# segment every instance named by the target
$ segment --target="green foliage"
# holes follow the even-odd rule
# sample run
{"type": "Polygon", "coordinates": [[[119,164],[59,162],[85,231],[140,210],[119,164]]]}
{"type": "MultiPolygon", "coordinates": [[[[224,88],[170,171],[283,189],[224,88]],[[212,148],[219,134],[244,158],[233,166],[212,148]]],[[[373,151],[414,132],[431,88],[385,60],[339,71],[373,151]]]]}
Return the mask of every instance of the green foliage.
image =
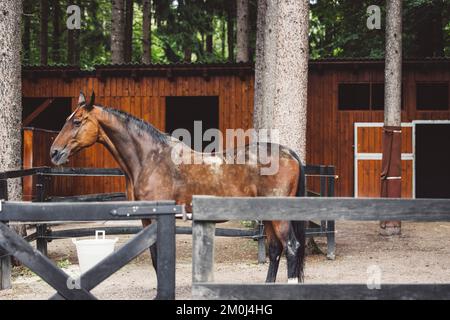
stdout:
{"type": "MultiPolygon", "coordinates": [[[[232,0],[152,0],[152,62],[157,63],[177,62],[188,60],[195,62],[219,62],[228,60],[227,30],[228,26],[227,16],[232,0]],[[212,52],[207,52],[207,37],[212,37],[212,52]]],[[[359,57],[380,58],[384,57],[385,0],[363,0],[359,1],[341,0],[318,0],[316,4],[310,6],[310,53],[312,58],[343,57],[359,57]],[[381,6],[382,26],[381,30],[369,30],[366,26],[367,15],[366,10],[369,5],[377,5],[381,6]]],[[[60,20],[59,59],[54,60],[53,49],[53,18],[54,14],[53,1],[49,0],[50,6],[48,29],[49,35],[49,64],[67,64],[68,31],[66,27],[67,14],[66,9],[69,4],[79,4],[82,9],[82,28],[79,33],[80,66],[85,69],[89,69],[98,64],[106,64],[110,62],[111,0],[57,0],[60,7],[60,20]]],[[[405,57],[441,56],[450,56],[450,0],[405,0],[403,16],[403,44],[405,57]]],[[[30,49],[23,53],[23,64],[39,64],[39,44],[40,24],[39,1],[24,0],[24,19],[30,20],[30,49]]],[[[132,61],[138,64],[141,60],[143,51],[142,42],[142,0],[135,0],[133,20],[133,50],[132,61]]],[[[250,51],[254,57],[256,37],[256,24],[257,0],[250,0],[249,20],[250,24],[250,51]]]]}

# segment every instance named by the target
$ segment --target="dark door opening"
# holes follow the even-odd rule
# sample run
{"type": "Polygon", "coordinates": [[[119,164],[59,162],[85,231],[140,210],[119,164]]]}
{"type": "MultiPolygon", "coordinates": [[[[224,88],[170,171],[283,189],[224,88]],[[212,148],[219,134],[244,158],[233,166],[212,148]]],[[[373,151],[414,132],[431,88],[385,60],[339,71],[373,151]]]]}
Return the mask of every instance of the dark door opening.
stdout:
{"type": "Polygon", "coordinates": [[[217,130],[219,126],[219,100],[217,96],[189,96],[185,97],[166,97],[166,117],[165,124],[166,132],[172,134],[175,129],[184,129],[188,130],[191,136],[191,142],[190,147],[197,151],[203,151],[204,148],[212,142],[208,141],[203,141],[203,135],[205,131],[212,128],[217,130]],[[202,137],[198,138],[199,137],[194,137],[194,121],[201,121],[202,128],[202,137]],[[194,148],[194,138],[202,140],[202,146],[202,150],[197,150],[200,148],[194,148]]]}
{"type": "Polygon", "coordinates": [[[34,98],[22,97],[22,104],[23,107],[22,116],[23,123],[25,127],[31,127],[55,131],[61,130],[67,118],[71,113],[71,105],[72,99],[60,97],[58,98],[34,98]]]}
{"type": "Polygon", "coordinates": [[[415,138],[416,142],[415,184],[416,192],[416,198],[450,198],[450,124],[416,124],[415,138]]]}

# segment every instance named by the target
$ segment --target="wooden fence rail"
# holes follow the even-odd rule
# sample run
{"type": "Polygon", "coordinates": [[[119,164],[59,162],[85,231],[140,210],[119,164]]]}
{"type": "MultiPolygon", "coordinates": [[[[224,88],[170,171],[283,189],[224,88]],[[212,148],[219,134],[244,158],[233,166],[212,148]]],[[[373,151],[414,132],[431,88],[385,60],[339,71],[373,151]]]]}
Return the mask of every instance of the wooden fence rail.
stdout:
{"type": "MultiPolygon", "coordinates": [[[[14,256],[26,266],[54,288],[57,292],[51,299],[92,299],[96,298],[90,293],[92,289],[156,242],[158,258],[157,273],[158,284],[157,299],[175,299],[175,215],[182,212],[182,207],[175,205],[174,201],[105,202],[75,203],[33,203],[0,201],[0,247],[2,251],[14,256]],[[29,243],[14,232],[5,223],[9,221],[35,222],[52,221],[92,221],[145,219],[157,219],[157,224],[152,224],[141,231],[115,252],[108,256],[91,269],[81,275],[77,282],[78,286],[71,287],[72,279],[65,273],[54,265],[45,255],[31,247],[29,243]]],[[[2,266],[1,274],[1,284],[10,284],[10,270],[6,270],[10,266],[2,266]]]]}
{"type": "Polygon", "coordinates": [[[192,292],[193,298],[200,299],[382,299],[450,299],[450,284],[382,284],[380,289],[369,289],[367,285],[355,284],[294,284],[226,284],[212,283],[214,279],[214,241],[215,225],[217,221],[247,219],[270,220],[360,220],[372,221],[389,220],[425,221],[450,221],[450,199],[407,199],[331,198],[295,198],[289,197],[265,198],[236,198],[201,196],[195,196],[193,200],[193,281],[192,292]]]}

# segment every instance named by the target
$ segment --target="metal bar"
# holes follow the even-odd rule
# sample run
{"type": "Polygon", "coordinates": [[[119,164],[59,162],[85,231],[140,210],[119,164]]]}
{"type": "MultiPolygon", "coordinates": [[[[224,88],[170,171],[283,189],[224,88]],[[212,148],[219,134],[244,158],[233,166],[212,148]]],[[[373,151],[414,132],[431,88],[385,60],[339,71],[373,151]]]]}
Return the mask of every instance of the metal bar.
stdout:
{"type": "MultiPolygon", "coordinates": [[[[82,237],[91,236],[95,234],[95,230],[99,230],[98,226],[97,228],[82,228],[62,230],[53,230],[48,232],[43,238],[50,239],[60,239],[78,237],[82,237]]],[[[216,228],[215,236],[228,237],[238,237],[261,238],[259,232],[255,232],[255,230],[235,229],[220,228],[216,228]]],[[[106,234],[112,235],[129,234],[135,234],[141,231],[143,227],[101,227],[102,230],[105,230],[106,234]]],[[[192,234],[192,228],[188,227],[176,226],[176,234],[192,234]]],[[[35,238],[34,233],[26,238],[27,241],[33,241],[35,238]]]]}
{"type": "Polygon", "coordinates": [[[450,199],[415,199],[377,198],[336,198],[332,197],[318,198],[304,197],[300,198],[292,197],[224,197],[194,196],[193,202],[194,212],[194,221],[246,220],[344,220],[367,221],[392,220],[425,221],[450,221],[450,199]]]}
{"type": "Polygon", "coordinates": [[[126,197],[125,193],[121,192],[120,192],[115,193],[92,194],[73,196],[56,197],[52,196],[47,198],[48,203],[49,202],[94,202],[101,201],[99,202],[106,201],[125,201],[126,197]]]}
{"type": "Polygon", "coordinates": [[[173,214],[171,213],[181,211],[181,207],[174,204],[174,201],[154,201],[116,202],[99,202],[79,203],[75,202],[67,203],[35,203],[13,202],[3,202],[3,210],[0,214],[0,220],[34,222],[45,221],[87,221],[110,220],[130,220],[130,216],[113,214],[112,211],[121,207],[132,208],[136,208],[139,213],[139,217],[133,215],[133,219],[144,217],[146,218],[155,217],[160,215],[173,214]],[[172,210],[163,212],[158,207],[161,206],[171,206],[172,210]],[[154,213],[153,208],[157,208],[154,213]]]}
{"type": "Polygon", "coordinates": [[[39,252],[35,250],[22,238],[4,224],[0,222],[0,246],[6,251],[13,255],[24,265],[34,272],[52,287],[59,292],[60,295],[66,299],[75,299],[79,300],[88,299],[96,299],[93,295],[84,289],[69,289],[70,277],[60,269],[55,266],[53,262],[39,252]]]}
{"type": "Polygon", "coordinates": [[[366,284],[303,284],[299,285],[289,284],[227,284],[193,283],[192,290],[193,299],[206,299],[211,300],[216,299],[227,300],[231,299],[236,300],[290,300],[294,299],[303,300],[357,300],[368,299],[372,300],[376,299],[385,300],[450,300],[450,284],[381,284],[380,289],[369,289],[366,284]]]}
{"type": "Polygon", "coordinates": [[[152,207],[146,206],[145,207],[136,205],[130,206],[121,206],[118,208],[111,211],[112,214],[116,216],[137,217],[143,216],[142,214],[146,215],[150,212],[153,214],[162,213],[166,213],[166,214],[170,212],[175,214],[182,213],[181,206],[170,205],[166,205],[162,204],[163,205],[156,205],[152,207]]]}
{"type": "MultiPolygon", "coordinates": [[[[331,260],[335,260],[335,251],[336,247],[335,236],[335,221],[333,220],[327,220],[326,227],[327,225],[327,234],[326,232],[327,240],[327,258],[331,260]]],[[[330,177],[326,180],[328,180],[327,187],[327,196],[330,197],[334,197],[334,187],[335,181],[334,177],[330,177]]]]}
{"type": "Polygon", "coordinates": [[[157,277],[158,281],[157,290],[157,300],[175,300],[175,260],[176,256],[175,233],[175,215],[166,215],[158,217],[157,224],[157,277]]]}
{"type": "Polygon", "coordinates": [[[44,172],[49,168],[47,167],[38,167],[34,168],[19,170],[13,170],[2,172],[0,174],[0,180],[2,180],[14,178],[18,178],[33,175],[44,172]]]}
{"type": "Polygon", "coordinates": [[[53,175],[64,176],[124,176],[123,170],[116,168],[76,168],[56,167],[52,167],[44,174],[49,176],[53,175]]]}
{"type": "MultiPolygon", "coordinates": [[[[96,265],[81,275],[79,284],[85,289],[89,291],[93,289],[100,283],[106,279],[140,254],[153,244],[155,243],[157,235],[157,228],[156,224],[151,224],[136,235],[115,252],[104,259],[96,265]]],[[[49,299],[61,299],[60,294],[55,294],[49,299]]]]}
{"type": "MultiPolygon", "coordinates": [[[[320,176],[320,197],[324,197],[327,195],[326,184],[326,177],[324,176],[325,168],[322,166],[320,166],[320,172],[319,170],[320,176]]],[[[321,231],[324,231],[326,228],[326,222],[325,220],[321,220],[321,231]]]]}
{"type": "MultiPolygon", "coordinates": [[[[36,247],[39,252],[46,256],[48,255],[48,250],[47,241],[45,238],[47,231],[47,224],[36,224],[36,232],[37,236],[36,241],[36,247]]],[[[46,184],[46,177],[40,174],[38,174],[36,178],[36,186],[35,184],[36,192],[36,197],[35,202],[45,202],[46,184]]]]}

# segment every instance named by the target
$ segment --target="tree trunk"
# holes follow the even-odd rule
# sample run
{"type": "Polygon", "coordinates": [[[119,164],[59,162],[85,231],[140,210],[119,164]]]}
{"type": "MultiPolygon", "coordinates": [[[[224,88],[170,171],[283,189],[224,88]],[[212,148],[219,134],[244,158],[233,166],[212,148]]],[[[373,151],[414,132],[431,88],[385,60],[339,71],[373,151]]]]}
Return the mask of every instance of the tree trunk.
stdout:
{"type": "Polygon", "coordinates": [[[75,57],[74,53],[75,43],[75,30],[68,29],[67,44],[67,63],[70,65],[75,65],[75,57]]]}
{"type": "MultiPolygon", "coordinates": [[[[402,0],[391,0],[386,2],[386,38],[385,61],[385,103],[384,120],[383,141],[383,150],[381,192],[381,197],[388,197],[401,198],[401,104],[402,60],[402,0]]],[[[401,221],[383,221],[379,224],[381,228],[380,233],[384,235],[391,235],[400,234],[401,228],[401,221]]]]}
{"type": "Polygon", "coordinates": [[[111,58],[113,64],[124,63],[124,40],[125,36],[124,9],[124,0],[112,0],[112,8],[111,31],[111,58]]]}
{"type": "Polygon", "coordinates": [[[248,0],[237,0],[237,35],[236,58],[236,62],[248,62],[249,58],[249,20],[248,22],[249,16],[249,5],[248,0]]]}
{"type": "Polygon", "coordinates": [[[228,51],[228,60],[230,61],[234,61],[234,4],[233,2],[228,6],[227,15],[227,31],[228,51]]]}
{"type": "Polygon", "coordinates": [[[188,62],[188,63],[192,61],[192,51],[191,47],[188,47],[184,48],[184,62],[188,62]]]}
{"type": "Polygon", "coordinates": [[[40,3],[40,64],[43,65],[47,65],[48,63],[48,15],[49,11],[48,0],[41,0],[40,3]]]}
{"type": "Polygon", "coordinates": [[[52,20],[53,27],[52,52],[52,58],[54,63],[59,63],[60,61],[60,43],[61,31],[60,24],[61,10],[59,0],[52,0],[53,19],[52,20]]]}
{"type": "Polygon", "coordinates": [[[226,38],[226,25],[224,19],[221,19],[221,25],[222,29],[221,36],[221,55],[223,60],[227,59],[226,58],[225,56],[226,38]]]}
{"type": "MultiPolygon", "coordinates": [[[[0,13],[2,17],[0,21],[0,100],[2,104],[0,111],[0,171],[13,170],[21,169],[21,120],[22,116],[21,87],[21,39],[20,34],[21,30],[22,4],[22,0],[10,0],[8,1],[0,1],[0,13]]],[[[9,190],[8,197],[9,200],[17,201],[22,200],[22,185],[20,179],[12,179],[8,181],[9,190]]],[[[19,228],[14,228],[21,234],[27,233],[24,225],[19,228]]]]}
{"type": "Polygon", "coordinates": [[[207,34],[206,37],[206,52],[209,54],[213,54],[213,34],[207,34]]]}
{"type": "Polygon", "coordinates": [[[124,61],[129,64],[132,60],[132,49],[133,27],[133,0],[126,0],[125,3],[126,3],[125,12],[125,29],[124,50],[124,61]]]}
{"type": "Polygon", "coordinates": [[[143,0],[143,53],[142,62],[145,64],[150,64],[152,60],[151,41],[151,20],[152,16],[151,9],[151,0],[143,0]]]}
{"type": "Polygon", "coordinates": [[[23,46],[23,56],[24,64],[30,64],[31,62],[31,18],[30,16],[32,12],[32,9],[31,0],[25,0],[23,3],[24,7],[23,26],[23,36],[22,40],[23,46]]]}
{"type": "Polygon", "coordinates": [[[289,147],[296,151],[304,164],[306,157],[307,100],[308,63],[309,49],[308,40],[309,18],[309,1],[285,0],[258,0],[258,6],[257,33],[255,87],[255,101],[254,124],[256,129],[273,129],[278,130],[280,143],[289,147]]]}

